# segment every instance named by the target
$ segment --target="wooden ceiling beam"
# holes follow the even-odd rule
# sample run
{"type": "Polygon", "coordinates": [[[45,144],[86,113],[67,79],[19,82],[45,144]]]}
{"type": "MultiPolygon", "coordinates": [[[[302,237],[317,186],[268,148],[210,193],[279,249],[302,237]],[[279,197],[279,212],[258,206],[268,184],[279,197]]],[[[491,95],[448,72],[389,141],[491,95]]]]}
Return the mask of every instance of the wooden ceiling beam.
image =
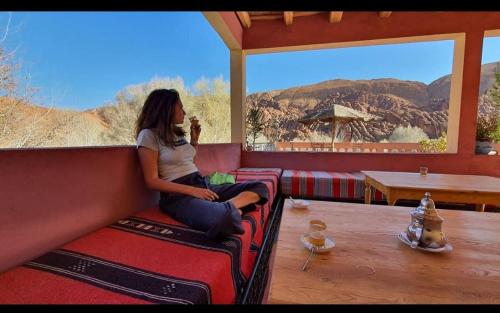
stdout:
{"type": "Polygon", "coordinates": [[[329,18],[329,22],[332,23],[339,23],[341,21],[343,13],[343,11],[330,11],[329,18]]]}
{"type": "Polygon", "coordinates": [[[274,15],[282,15],[282,11],[250,11],[249,14],[250,14],[252,18],[256,16],[274,15]]]}
{"type": "Polygon", "coordinates": [[[251,21],[249,13],[246,11],[236,11],[237,15],[241,22],[244,28],[249,29],[251,25],[251,21]]]}
{"type": "Polygon", "coordinates": [[[294,12],[294,17],[301,17],[305,16],[316,15],[321,13],[325,13],[324,12],[318,11],[308,11],[304,12],[294,12]]]}
{"type": "Polygon", "coordinates": [[[274,14],[269,14],[271,15],[253,15],[252,14],[251,19],[255,21],[256,20],[264,20],[279,19],[283,18],[283,15],[281,14],[278,15],[274,14]]]}
{"type": "MultiPolygon", "coordinates": [[[[257,14],[251,11],[250,16],[251,20],[255,21],[260,20],[283,19],[283,14],[280,12],[279,14],[275,13],[261,13],[257,14]]],[[[294,18],[299,17],[315,15],[322,13],[324,12],[319,11],[311,11],[299,12],[293,11],[293,16],[294,18]]]]}
{"type": "Polygon", "coordinates": [[[288,26],[292,24],[293,22],[293,11],[285,11],[283,12],[285,24],[288,26]]]}
{"type": "Polygon", "coordinates": [[[392,11],[382,11],[380,12],[379,13],[379,17],[383,18],[387,18],[391,15],[392,11]]]}

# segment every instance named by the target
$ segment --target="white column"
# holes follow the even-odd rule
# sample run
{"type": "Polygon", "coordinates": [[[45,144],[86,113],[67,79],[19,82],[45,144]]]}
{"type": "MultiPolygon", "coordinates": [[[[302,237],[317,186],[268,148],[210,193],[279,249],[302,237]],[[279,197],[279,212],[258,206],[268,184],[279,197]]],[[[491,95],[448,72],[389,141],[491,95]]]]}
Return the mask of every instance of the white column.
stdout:
{"type": "Polygon", "coordinates": [[[231,110],[230,108],[231,116],[231,143],[241,143],[245,144],[246,132],[245,126],[246,114],[245,104],[246,94],[246,53],[242,50],[230,50],[230,102],[231,110]]]}

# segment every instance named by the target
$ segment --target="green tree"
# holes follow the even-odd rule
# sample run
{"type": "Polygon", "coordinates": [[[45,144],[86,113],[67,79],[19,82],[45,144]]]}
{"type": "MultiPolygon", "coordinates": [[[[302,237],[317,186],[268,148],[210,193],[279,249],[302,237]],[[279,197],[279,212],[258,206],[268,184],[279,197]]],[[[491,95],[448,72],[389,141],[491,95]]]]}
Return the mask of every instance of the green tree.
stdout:
{"type": "Polygon", "coordinates": [[[495,75],[495,83],[492,87],[489,92],[491,97],[495,103],[496,115],[496,128],[491,134],[492,139],[496,142],[500,142],[500,113],[499,115],[500,107],[500,63],[498,63],[496,68],[495,75]]]}
{"type": "Polygon", "coordinates": [[[497,108],[499,108],[500,106],[500,62],[499,62],[496,67],[495,74],[495,82],[489,92],[490,96],[491,96],[495,103],[497,108]]]}
{"type": "Polygon", "coordinates": [[[179,77],[173,78],[169,78],[153,77],[149,82],[135,85],[130,85],[119,91],[115,97],[114,102],[109,103],[102,108],[98,109],[99,114],[109,126],[109,131],[102,134],[101,139],[104,144],[124,145],[135,144],[136,140],[134,131],[137,118],[147,97],[151,91],[162,88],[169,89],[176,89],[179,93],[183,101],[190,99],[189,92],[184,85],[183,79],[179,77]]]}
{"type": "Polygon", "coordinates": [[[0,147],[13,148],[19,148],[33,146],[32,142],[40,142],[40,138],[35,138],[36,133],[41,133],[40,123],[48,116],[42,113],[41,117],[34,114],[26,117],[23,111],[30,103],[31,98],[36,91],[30,84],[30,76],[28,72],[25,77],[19,76],[20,65],[16,58],[16,50],[9,51],[5,49],[4,44],[9,34],[11,15],[9,12],[9,17],[6,25],[0,25],[0,147]]]}
{"type": "Polygon", "coordinates": [[[263,110],[259,107],[250,107],[247,112],[246,122],[247,126],[248,134],[252,140],[252,147],[256,146],[255,145],[256,138],[261,134],[265,126],[265,122],[263,120],[263,110]]]}
{"type": "MultiPolygon", "coordinates": [[[[197,117],[203,129],[202,135],[200,138],[200,143],[226,143],[230,142],[231,127],[230,110],[230,85],[228,81],[224,81],[222,75],[211,80],[203,77],[195,83],[192,97],[187,101],[184,100],[188,117],[193,116],[197,117]]],[[[186,127],[189,122],[186,118],[186,127]]]]}
{"type": "Polygon", "coordinates": [[[17,87],[14,76],[15,73],[18,68],[18,63],[17,65],[13,59],[12,54],[6,53],[2,47],[0,47],[0,97],[10,97],[14,96],[17,87]]]}
{"type": "MultiPolygon", "coordinates": [[[[188,117],[197,116],[203,128],[199,143],[217,143],[230,142],[230,109],[229,82],[225,81],[220,77],[212,79],[202,78],[195,82],[193,90],[185,86],[182,78],[154,77],[149,82],[128,86],[118,92],[113,102],[98,110],[99,114],[109,126],[109,131],[102,135],[103,144],[135,144],[136,140],[134,131],[137,118],[149,93],[156,89],[174,89],[178,91],[188,117]]],[[[189,119],[186,117],[183,127],[189,135],[189,119]]]]}

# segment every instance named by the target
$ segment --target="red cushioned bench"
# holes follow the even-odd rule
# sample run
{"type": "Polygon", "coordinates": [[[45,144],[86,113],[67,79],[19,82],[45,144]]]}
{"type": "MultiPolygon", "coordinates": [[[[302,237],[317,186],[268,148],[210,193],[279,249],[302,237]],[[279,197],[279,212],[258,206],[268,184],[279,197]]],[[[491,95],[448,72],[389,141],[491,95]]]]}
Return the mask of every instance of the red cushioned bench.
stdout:
{"type": "MultiPolygon", "coordinates": [[[[365,177],[361,172],[352,172],[354,173],[342,172],[312,171],[285,169],[282,174],[280,181],[282,195],[300,198],[319,199],[330,199],[349,200],[364,201],[365,185],[364,181],[365,177]]],[[[385,198],[381,192],[372,187],[372,200],[384,200],[385,198]]]]}
{"type": "Polygon", "coordinates": [[[270,201],[243,216],[244,234],[229,236],[221,240],[208,240],[203,232],[196,231],[162,213],[157,207],[140,211],[93,232],[12,269],[0,274],[0,303],[47,303],[164,303],[181,304],[234,303],[245,287],[254,268],[256,258],[263,241],[263,236],[278,188],[280,169],[263,170],[246,168],[230,172],[238,182],[253,180],[263,181],[269,188],[270,201]]]}

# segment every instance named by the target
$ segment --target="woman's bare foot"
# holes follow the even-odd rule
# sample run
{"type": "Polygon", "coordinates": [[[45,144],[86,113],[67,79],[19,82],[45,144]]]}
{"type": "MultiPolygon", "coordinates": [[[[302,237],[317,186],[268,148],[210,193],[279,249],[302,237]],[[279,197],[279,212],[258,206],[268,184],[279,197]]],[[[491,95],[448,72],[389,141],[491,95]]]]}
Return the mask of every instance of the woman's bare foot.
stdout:
{"type": "Polygon", "coordinates": [[[260,196],[256,193],[251,191],[244,191],[236,196],[230,199],[229,199],[242,214],[242,210],[239,209],[242,208],[250,204],[258,202],[260,200],[260,196]]]}

